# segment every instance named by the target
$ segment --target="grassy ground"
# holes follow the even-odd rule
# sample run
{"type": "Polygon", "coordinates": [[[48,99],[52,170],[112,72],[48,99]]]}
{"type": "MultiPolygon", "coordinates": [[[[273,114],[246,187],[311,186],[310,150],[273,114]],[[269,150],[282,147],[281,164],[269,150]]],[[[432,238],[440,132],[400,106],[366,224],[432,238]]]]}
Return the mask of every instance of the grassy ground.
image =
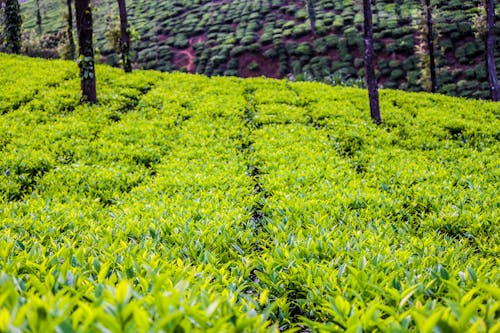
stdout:
{"type": "Polygon", "coordinates": [[[311,83],[297,83],[268,79],[243,79],[138,71],[128,76],[110,67],[97,67],[99,106],[80,106],[76,64],[0,55],[0,331],[67,332],[105,331],[202,332],[345,331],[497,332],[500,328],[498,318],[500,291],[498,206],[500,105],[437,95],[381,91],[383,123],[380,127],[370,123],[366,91],[311,83]]]}

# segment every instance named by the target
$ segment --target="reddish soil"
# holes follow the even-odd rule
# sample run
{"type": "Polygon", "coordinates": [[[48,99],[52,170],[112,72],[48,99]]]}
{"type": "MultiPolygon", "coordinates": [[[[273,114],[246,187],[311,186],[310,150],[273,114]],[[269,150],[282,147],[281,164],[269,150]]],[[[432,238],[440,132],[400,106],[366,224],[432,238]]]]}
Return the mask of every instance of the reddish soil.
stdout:
{"type": "Polygon", "coordinates": [[[195,73],[196,69],[196,65],[195,62],[196,58],[194,50],[194,45],[198,44],[207,40],[207,36],[203,35],[198,36],[194,36],[189,39],[189,45],[187,49],[179,50],[173,50],[174,53],[173,58],[173,62],[176,68],[180,68],[185,67],[189,73],[195,73]]]}
{"type": "Polygon", "coordinates": [[[339,60],[339,55],[337,50],[335,49],[330,50],[327,54],[327,56],[330,60],[335,61],[339,60]]]}
{"type": "MultiPolygon", "coordinates": [[[[281,17],[280,18],[284,19],[288,21],[294,21],[295,19],[295,17],[290,15],[283,14],[279,16],[281,17]]],[[[277,14],[279,14],[278,12],[277,14]]]]}
{"type": "Polygon", "coordinates": [[[239,76],[244,77],[252,77],[265,76],[273,78],[280,78],[279,67],[279,61],[276,59],[269,59],[263,56],[262,53],[256,54],[251,54],[247,53],[242,55],[239,59],[239,76]],[[259,66],[259,70],[251,71],[248,69],[248,65],[253,62],[259,66]]]}
{"type": "Polygon", "coordinates": [[[382,41],[384,43],[384,47],[386,47],[390,44],[396,41],[392,38],[383,38],[382,41]]]}
{"type": "Polygon", "coordinates": [[[285,38],[284,41],[286,43],[301,43],[308,42],[312,43],[314,40],[314,36],[310,35],[306,35],[299,38],[285,38]]]}
{"type": "Polygon", "coordinates": [[[180,68],[185,67],[189,73],[194,73],[195,69],[195,58],[191,50],[187,49],[189,50],[181,50],[174,53],[174,57],[173,61],[177,68],[180,68]]]}

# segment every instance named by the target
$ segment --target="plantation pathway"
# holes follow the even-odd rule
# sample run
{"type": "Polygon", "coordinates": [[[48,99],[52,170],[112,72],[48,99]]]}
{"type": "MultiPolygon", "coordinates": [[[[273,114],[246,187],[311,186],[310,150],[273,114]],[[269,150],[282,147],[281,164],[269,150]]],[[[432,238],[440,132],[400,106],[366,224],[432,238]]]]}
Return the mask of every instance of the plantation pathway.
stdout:
{"type": "MultiPolygon", "coordinates": [[[[265,243],[264,239],[266,238],[260,232],[265,232],[264,225],[265,219],[264,208],[264,204],[260,199],[260,195],[264,190],[261,183],[261,177],[262,175],[258,163],[255,158],[255,151],[254,147],[255,141],[255,131],[259,124],[254,120],[258,112],[255,101],[255,94],[256,88],[247,86],[243,94],[246,102],[245,111],[242,120],[249,131],[242,145],[248,162],[247,167],[249,171],[248,176],[252,178],[253,186],[253,191],[252,195],[253,199],[253,203],[250,209],[251,213],[251,217],[249,222],[249,226],[257,237],[254,245],[257,252],[262,251],[265,243]]],[[[255,273],[253,269],[251,274],[253,281],[255,278],[255,273]]],[[[268,197],[270,193],[266,191],[264,194],[264,198],[268,197]]]]}
{"type": "Polygon", "coordinates": [[[195,62],[196,58],[194,48],[195,45],[207,40],[207,37],[203,35],[200,36],[197,36],[189,38],[189,44],[188,49],[175,51],[174,58],[174,63],[178,68],[185,67],[189,73],[196,73],[196,64],[195,62]]]}
{"type": "Polygon", "coordinates": [[[178,55],[183,55],[187,57],[187,63],[185,66],[188,72],[193,73],[195,70],[195,65],[194,63],[195,57],[192,53],[192,47],[191,47],[187,50],[183,50],[178,52],[178,55]]]}

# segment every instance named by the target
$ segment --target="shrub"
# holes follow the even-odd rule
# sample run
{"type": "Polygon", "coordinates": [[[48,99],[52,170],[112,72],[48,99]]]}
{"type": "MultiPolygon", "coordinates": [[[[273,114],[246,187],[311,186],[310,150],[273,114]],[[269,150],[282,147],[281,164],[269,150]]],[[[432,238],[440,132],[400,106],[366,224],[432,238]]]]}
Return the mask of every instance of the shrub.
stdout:
{"type": "Polygon", "coordinates": [[[230,53],[231,57],[236,57],[246,52],[246,48],[243,46],[237,46],[233,48],[230,53]]]}
{"type": "Polygon", "coordinates": [[[329,50],[329,46],[325,39],[326,38],[320,38],[316,40],[315,40],[313,44],[314,46],[314,51],[317,53],[325,53],[329,50]]]}
{"type": "Polygon", "coordinates": [[[312,54],[312,48],[310,44],[308,43],[302,43],[298,45],[295,50],[295,54],[300,55],[306,55],[308,56],[312,54]]]}
{"type": "Polygon", "coordinates": [[[259,64],[257,62],[253,61],[247,66],[247,69],[250,71],[258,71],[260,68],[259,64]]]}
{"type": "Polygon", "coordinates": [[[393,59],[395,60],[390,60],[389,63],[389,67],[392,68],[397,68],[401,67],[401,62],[398,60],[397,60],[393,59]]]}
{"type": "MultiPolygon", "coordinates": [[[[99,105],[80,105],[78,71],[74,62],[50,61],[0,54],[0,219],[2,223],[0,242],[2,304],[0,326],[1,331],[166,331],[274,332],[278,330],[337,331],[377,330],[382,331],[471,331],[485,323],[495,323],[496,313],[488,310],[488,305],[495,304],[498,275],[497,186],[498,105],[491,102],[451,98],[437,94],[413,94],[390,90],[380,90],[384,121],[376,126],[370,119],[365,89],[261,78],[245,79],[137,71],[128,74],[106,66],[97,66],[99,105]]],[[[311,71],[321,70],[325,57],[314,57],[298,79],[311,80],[311,71]]],[[[329,83],[355,84],[357,77],[347,78],[352,69],[345,68],[346,76],[328,77],[329,83]]],[[[181,2],[162,2],[155,5],[181,10],[181,2]]],[[[471,89],[485,86],[461,82],[460,87],[479,97],[471,89]]],[[[207,65],[205,69],[219,75],[220,70],[207,65]]],[[[210,58],[211,50],[206,50],[204,59],[210,58]]]]}
{"type": "Polygon", "coordinates": [[[294,26],[292,30],[292,36],[295,38],[299,38],[311,33],[310,26],[308,22],[300,24],[294,26]]]}

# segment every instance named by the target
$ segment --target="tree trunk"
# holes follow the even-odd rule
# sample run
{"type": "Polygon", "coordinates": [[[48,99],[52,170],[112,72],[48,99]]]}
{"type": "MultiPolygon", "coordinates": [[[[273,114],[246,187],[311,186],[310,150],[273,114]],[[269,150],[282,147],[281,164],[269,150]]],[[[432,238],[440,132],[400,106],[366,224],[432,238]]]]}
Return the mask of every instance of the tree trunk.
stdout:
{"type": "Polygon", "coordinates": [[[368,88],[371,117],[376,124],[380,124],[382,120],[380,113],[378,90],[376,76],[375,78],[374,59],[373,34],[372,13],[371,0],[363,0],[364,24],[364,40],[365,48],[364,57],[366,76],[366,83],[368,88]]]}
{"type": "Polygon", "coordinates": [[[67,7],[68,11],[67,22],[67,35],[69,46],[69,55],[70,59],[75,59],[75,53],[76,53],[74,40],[73,33],[73,18],[71,2],[73,0],[67,0],[67,7]]]}
{"type": "Polygon", "coordinates": [[[306,5],[308,13],[309,20],[310,22],[311,32],[313,36],[316,36],[316,13],[314,7],[314,0],[306,0],[306,5]]]}
{"type": "Polygon", "coordinates": [[[494,53],[495,47],[495,7],[494,0],[486,0],[487,29],[486,38],[486,63],[488,76],[488,80],[490,92],[491,99],[494,101],[500,101],[500,91],[497,73],[496,69],[494,53]]]}
{"type": "Polygon", "coordinates": [[[93,38],[92,13],[90,5],[90,0],[76,0],[75,4],[76,18],[78,34],[80,61],[79,65],[80,67],[81,87],[82,93],[81,102],[97,103],[96,89],[95,70],[94,61],[93,38]]]}
{"type": "Polygon", "coordinates": [[[6,0],[5,3],[4,13],[5,19],[5,42],[7,49],[11,52],[15,54],[21,54],[22,44],[21,32],[22,26],[22,19],[20,9],[19,0],[6,0]]]}
{"type": "Polygon", "coordinates": [[[36,22],[38,29],[38,33],[41,34],[42,34],[42,19],[40,9],[40,0],[36,0],[36,22]]]}
{"type": "Polygon", "coordinates": [[[123,66],[125,72],[130,72],[132,71],[130,55],[130,42],[129,29],[127,17],[126,3],[125,0],[116,0],[118,1],[120,20],[120,29],[121,33],[120,42],[120,48],[123,66]]]}
{"type": "Polygon", "coordinates": [[[434,39],[433,26],[433,14],[431,5],[430,0],[425,0],[426,11],[427,31],[427,46],[429,57],[429,65],[431,84],[431,92],[434,93],[437,91],[436,66],[435,63],[434,39]]]}

